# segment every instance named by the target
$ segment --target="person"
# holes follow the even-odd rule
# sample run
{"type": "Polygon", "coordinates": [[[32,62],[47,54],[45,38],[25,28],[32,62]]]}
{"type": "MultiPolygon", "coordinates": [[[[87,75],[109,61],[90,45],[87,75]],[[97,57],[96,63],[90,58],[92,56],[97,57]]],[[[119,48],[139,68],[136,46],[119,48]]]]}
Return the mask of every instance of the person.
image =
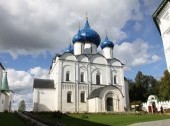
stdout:
{"type": "Polygon", "coordinates": [[[161,105],[160,109],[161,115],[163,112],[163,107],[161,105]]]}

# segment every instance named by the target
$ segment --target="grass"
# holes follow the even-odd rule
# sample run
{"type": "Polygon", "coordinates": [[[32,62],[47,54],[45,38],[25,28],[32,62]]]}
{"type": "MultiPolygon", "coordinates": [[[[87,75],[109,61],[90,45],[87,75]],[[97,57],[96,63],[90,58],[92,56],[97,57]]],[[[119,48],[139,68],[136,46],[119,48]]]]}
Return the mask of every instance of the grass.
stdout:
{"type": "Polygon", "coordinates": [[[135,123],[142,122],[153,121],[157,120],[170,119],[170,116],[168,115],[149,114],[141,115],[137,115],[131,114],[127,115],[109,114],[73,114],[65,115],[61,118],[63,119],[59,119],[52,117],[52,113],[37,113],[37,117],[38,116],[41,118],[48,119],[54,121],[58,121],[67,125],[68,126],[126,126],[135,123]]]}
{"type": "Polygon", "coordinates": [[[24,126],[24,124],[15,114],[11,113],[0,113],[0,126],[24,126]]]}

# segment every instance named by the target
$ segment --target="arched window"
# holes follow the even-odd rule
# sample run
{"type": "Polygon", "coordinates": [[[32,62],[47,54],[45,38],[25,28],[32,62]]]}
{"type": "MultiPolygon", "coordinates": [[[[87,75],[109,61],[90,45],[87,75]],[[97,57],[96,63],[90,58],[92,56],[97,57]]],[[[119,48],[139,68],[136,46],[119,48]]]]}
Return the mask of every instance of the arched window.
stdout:
{"type": "Polygon", "coordinates": [[[118,76],[114,75],[114,84],[117,84],[117,77],[118,76]]]}
{"type": "Polygon", "coordinates": [[[67,102],[70,103],[71,103],[72,99],[71,100],[72,96],[72,94],[69,90],[69,92],[67,92],[67,102]]]}
{"type": "Polygon", "coordinates": [[[70,81],[70,72],[68,70],[66,73],[66,81],[70,81]]]}
{"type": "Polygon", "coordinates": [[[81,102],[85,102],[85,92],[81,92],[80,97],[81,99],[80,100],[81,102]]]}
{"type": "Polygon", "coordinates": [[[80,82],[84,82],[84,72],[81,72],[81,75],[80,82]]]}
{"type": "Polygon", "coordinates": [[[100,83],[100,74],[97,74],[96,77],[96,84],[99,85],[100,83]]]}

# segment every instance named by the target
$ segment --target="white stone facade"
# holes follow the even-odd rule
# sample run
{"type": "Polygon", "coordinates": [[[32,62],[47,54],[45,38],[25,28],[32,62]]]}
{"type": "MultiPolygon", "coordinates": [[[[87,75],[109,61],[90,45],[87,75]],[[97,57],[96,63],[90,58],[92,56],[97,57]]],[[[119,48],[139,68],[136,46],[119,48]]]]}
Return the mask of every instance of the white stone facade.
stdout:
{"type": "Polygon", "coordinates": [[[164,0],[158,8],[153,15],[153,18],[159,31],[162,38],[162,39],[164,50],[167,66],[168,71],[170,72],[170,41],[169,43],[170,39],[170,1],[168,0],[164,0]]]}
{"type": "Polygon", "coordinates": [[[55,111],[59,110],[65,112],[106,112],[110,111],[115,112],[121,112],[129,109],[129,102],[128,85],[124,77],[123,64],[117,59],[112,57],[113,53],[113,47],[109,45],[103,49],[104,55],[97,53],[97,44],[93,42],[90,43],[89,41],[85,42],[78,41],[74,43],[74,52],[65,52],[60,55],[56,55],[53,59],[51,67],[49,72],[50,80],[46,80],[46,83],[39,79],[35,79],[33,89],[33,98],[34,106],[33,111],[55,111]]]}

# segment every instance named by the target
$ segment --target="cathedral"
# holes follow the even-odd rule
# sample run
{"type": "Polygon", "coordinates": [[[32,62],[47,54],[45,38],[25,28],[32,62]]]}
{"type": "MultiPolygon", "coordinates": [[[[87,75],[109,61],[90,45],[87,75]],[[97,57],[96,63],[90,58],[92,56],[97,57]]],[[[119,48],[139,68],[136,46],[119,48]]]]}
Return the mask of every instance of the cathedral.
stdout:
{"type": "Polygon", "coordinates": [[[8,111],[9,113],[11,110],[12,102],[13,92],[9,89],[7,77],[7,71],[6,73],[5,69],[1,63],[0,64],[0,112],[8,111]]]}
{"type": "Polygon", "coordinates": [[[88,112],[92,113],[103,112],[121,112],[125,111],[129,109],[129,103],[128,84],[124,76],[124,72],[123,70],[124,64],[121,63],[121,61],[113,57],[114,45],[107,35],[105,37],[102,41],[98,33],[90,27],[89,22],[87,17],[83,28],[78,30],[72,40],[73,45],[69,45],[68,48],[64,50],[64,53],[58,54],[53,58],[51,66],[49,72],[50,79],[41,79],[35,78],[33,84],[33,111],[39,112],[40,111],[56,111],[58,110],[64,112],[88,112]],[[96,50],[100,47],[102,50],[102,54],[96,50]]]}

